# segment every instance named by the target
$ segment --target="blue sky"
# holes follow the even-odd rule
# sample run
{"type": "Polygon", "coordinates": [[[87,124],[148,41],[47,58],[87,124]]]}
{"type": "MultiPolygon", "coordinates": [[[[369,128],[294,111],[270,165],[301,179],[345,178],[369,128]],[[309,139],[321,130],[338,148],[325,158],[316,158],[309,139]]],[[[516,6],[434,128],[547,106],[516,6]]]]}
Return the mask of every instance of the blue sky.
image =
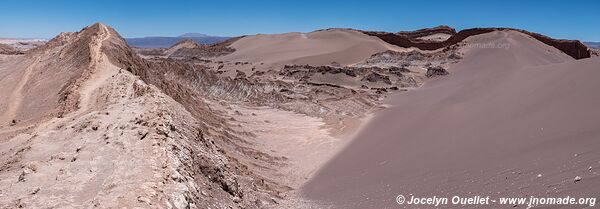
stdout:
{"type": "Polygon", "coordinates": [[[600,41],[600,1],[526,1],[499,0],[495,1],[458,0],[452,1],[367,1],[345,0],[315,1],[311,0],[245,1],[205,1],[103,0],[55,0],[51,1],[35,0],[5,0],[0,2],[0,37],[50,38],[64,31],[77,31],[83,27],[95,22],[102,22],[113,27],[124,37],[163,36],[175,36],[188,32],[196,32],[214,35],[230,36],[261,33],[306,32],[325,28],[338,27],[370,30],[391,31],[411,30],[440,25],[447,25],[460,29],[475,27],[511,27],[524,29],[558,38],[576,39],[588,41],[600,41]]]}

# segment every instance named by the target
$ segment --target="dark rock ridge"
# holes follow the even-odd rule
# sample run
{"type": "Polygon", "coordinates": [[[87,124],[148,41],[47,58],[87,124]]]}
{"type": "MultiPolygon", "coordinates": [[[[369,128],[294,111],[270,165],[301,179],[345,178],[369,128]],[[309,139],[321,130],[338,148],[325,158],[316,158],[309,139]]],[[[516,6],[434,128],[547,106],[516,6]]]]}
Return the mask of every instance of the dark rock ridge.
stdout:
{"type": "MultiPolygon", "coordinates": [[[[365,34],[378,37],[388,43],[405,48],[414,47],[424,50],[435,50],[453,45],[458,43],[469,37],[500,30],[514,30],[529,35],[538,40],[546,44],[554,47],[560,50],[566,54],[576,59],[590,58],[590,53],[587,47],[579,41],[575,40],[560,40],[551,38],[540,34],[518,29],[508,28],[473,28],[471,29],[466,29],[452,35],[451,37],[444,41],[438,42],[435,41],[419,40],[415,37],[422,37],[422,34],[429,34],[433,29],[425,29],[417,31],[394,33],[370,31],[361,31],[365,34]]],[[[438,31],[445,31],[449,33],[452,31],[445,29],[438,29],[438,31]]]]}

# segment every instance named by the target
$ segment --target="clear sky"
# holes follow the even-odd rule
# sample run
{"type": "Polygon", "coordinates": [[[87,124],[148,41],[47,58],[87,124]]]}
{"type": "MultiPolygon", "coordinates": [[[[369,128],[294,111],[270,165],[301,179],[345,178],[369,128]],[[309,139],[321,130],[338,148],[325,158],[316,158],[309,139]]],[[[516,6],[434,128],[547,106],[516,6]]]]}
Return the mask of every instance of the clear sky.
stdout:
{"type": "Polygon", "coordinates": [[[219,1],[215,0],[203,1],[107,0],[2,0],[0,4],[0,37],[50,38],[64,31],[77,31],[87,25],[97,22],[102,22],[114,28],[124,37],[165,36],[175,36],[188,32],[196,32],[214,35],[231,36],[262,33],[305,32],[326,28],[337,27],[387,31],[411,30],[440,25],[446,25],[460,29],[475,27],[511,27],[524,29],[558,38],[577,39],[587,41],[600,41],[600,1],[582,1],[570,0],[566,1],[504,0],[493,1],[487,0],[422,1],[418,0],[402,1],[313,0],[285,0],[263,1],[257,0],[219,1]]]}

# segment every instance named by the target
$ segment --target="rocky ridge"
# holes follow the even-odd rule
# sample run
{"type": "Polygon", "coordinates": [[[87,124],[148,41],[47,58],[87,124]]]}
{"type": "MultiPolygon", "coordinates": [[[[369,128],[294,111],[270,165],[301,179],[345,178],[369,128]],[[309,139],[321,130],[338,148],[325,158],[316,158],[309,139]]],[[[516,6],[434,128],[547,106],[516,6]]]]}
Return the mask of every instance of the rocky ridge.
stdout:
{"type": "MultiPolygon", "coordinates": [[[[152,68],[167,65],[151,64],[138,57],[112,28],[97,23],[75,33],[64,33],[26,55],[37,60],[29,63],[32,76],[24,78],[27,82],[48,82],[34,77],[42,68],[44,76],[64,77],[60,85],[41,85],[53,92],[48,95],[57,99],[45,111],[41,111],[14,126],[14,130],[34,125],[20,131],[2,132],[0,136],[10,139],[2,147],[2,165],[0,187],[3,197],[0,203],[3,207],[98,207],[223,208],[227,207],[260,208],[275,205],[282,197],[278,194],[289,189],[252,172],[248,166],[240,162],[238,154],[262,158],[255,163],[262,164],[277,163],[277,159],[261,153],[249,146],[249,142],[241,137],[249,134],[230,129],[222,129],[226,120],[222,114],[215,113],[202,101],[194,99],[194,109],[184,101],[194,94],[185,94],[184,90],[151,85],[156,81],[145,77],[152,68]]],[[[23,96],[29,97],[32,91],[28,90],[23,96]]],[[[16,104],[17,110],[22,109],[22,104],[16,104]]]]}
{"type": "Polygon", "coordinates": [[[478,35],[495,31],[511,30],[520,32],[528,35],[546,44],[554,47],[562,51],[575,59],[590,58],[590,53],[586,46],[579,41],[575,40],[558,40],[540,34],[518,29],[508,28],[473,28],[471,29],[465,29],[454,34],[444,41],[436,41],[420,40],[414,37],[420,37],[422,33],[418,31],[414,32],[394,33],[367,31],[362,31],[363,33],[381,38],[383,40],[388,43],[402,47],[408,48],[413,47],[423,50],[436,50],[451,46],[460,42],[471,36],[478,35]]]}

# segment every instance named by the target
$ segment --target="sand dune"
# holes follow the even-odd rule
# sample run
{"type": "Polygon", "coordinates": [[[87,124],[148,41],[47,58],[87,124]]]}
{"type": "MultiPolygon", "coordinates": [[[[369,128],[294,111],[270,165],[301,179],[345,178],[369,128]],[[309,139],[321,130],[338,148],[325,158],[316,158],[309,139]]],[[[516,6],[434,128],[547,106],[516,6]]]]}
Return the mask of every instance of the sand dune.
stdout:
{"type": "Polygon", "coordinates": [[[350,145],[323,168],[303,189],[304,194],[311,199],[333,205],[337,208],[371,208],[398,207],[394,199],[399,194],[424,197],[460,195],[464,196],[487,195],[494,197],[520,197],[528,195],[559,197],[567,195],[585,197],[595,193],[594,185],[600,184],[598,173],[600,150],[598,125],[600,121],[599,72],[600,59],[594,58],[574,61],[571,57],[528,36],[517,32],[499,31],[467,38],[465,59],[450,69],[450,76],[426,83],[422,88],[394,96],[388,102],[392,107],[379,113],[358,135],[350,145]],[[575,185],[574,180],[579,175],[583,180],[575,185]]]}
{"type": "Polygon", "coordinates": [[[222,58],[222,60],[233,61],[244,61],[258,63],[263,63],[267,66],[273,66],[289,64],[329,65],[335,62],[341,65],[349,65],[362,61],[375,53],[390,50],[400,51],[404,49],[386,43],[378,38],[369,36],[357,31],[342,29],[331,29],[307,33],[291,33],[271,35],[257,35],[244,37],[230,45],[237,50],[233,53],[222,58]]]}

